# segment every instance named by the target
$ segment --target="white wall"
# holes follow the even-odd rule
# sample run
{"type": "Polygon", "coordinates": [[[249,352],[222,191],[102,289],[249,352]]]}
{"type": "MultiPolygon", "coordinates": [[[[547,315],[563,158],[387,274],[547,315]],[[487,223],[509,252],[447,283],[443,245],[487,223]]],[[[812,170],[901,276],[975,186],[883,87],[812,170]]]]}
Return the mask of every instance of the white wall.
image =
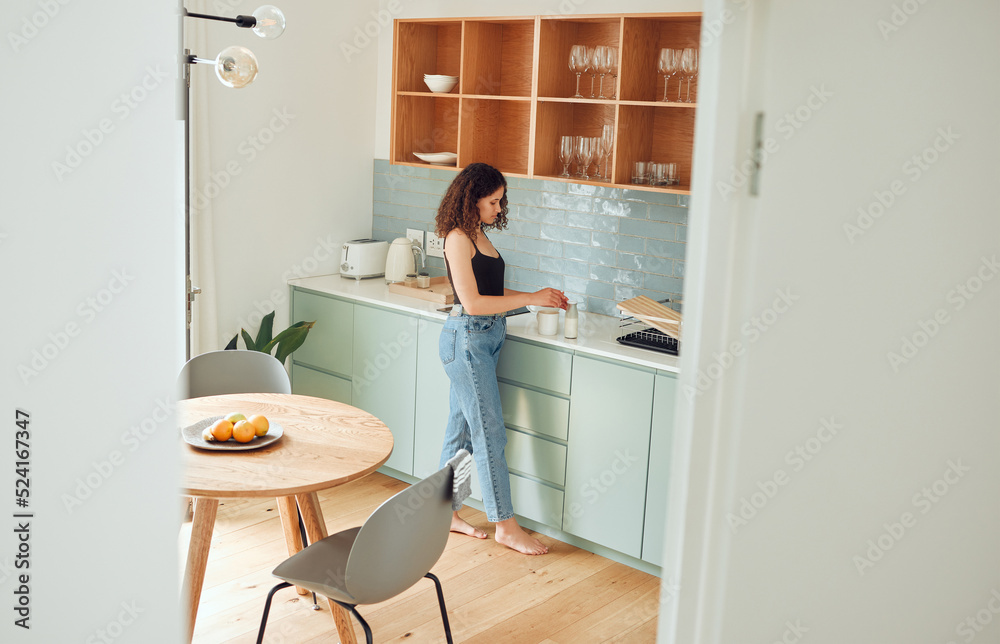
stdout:
{"type": "MultiPolygon", "coordinates": [[[[547,0],[543,2],[528,0],[512,0],[502,3],[471,3],[460,0],[440,0],[432,1],[410,0],[395,0],[382,4],[398,10],[388,12],[395,18],[506,16],[565,15],[598,14],[686,12],[700,11],[703,3],[699,0],[623,0],[618,2],[611,0],[547,0]]],[[[383,31],[378,44],[378,74],[376,112],[375,158],[388,159],[390,144],[392,43],[392,28],[383,31]]]]}
{"type": "MultiPolygon", "coordinates": [[[[275,331],[288,326],[287,278],[301,274],[325,274],[337,271],[341,242],[371,233],[372,175],[376,66],[376,46],[372,44],[347,60],[340,47],[354,38],[353,29],[369,21],[376,2],[327,2],[319,0],[283,0],[275,4],[287,15],[287,29],[279,39],[265,40],[227,23],[206,22],[207,52],[193,52],[211,59],[225,46],[236,44],[250,48],[258,57],[260,72],[255,82],[238,91],[221,86],[209,65],[197,65],[191,91],[209,93],[211,167],[216,174],[235,161],[240,170],[212,201],[216,266],[219,346],[201,346],[202,351],[221,347],[244,324],[253,334],[259,322],[258,308],[276,307],[275,331]],[[248,137],[270,141],[258,152],[248,137]],[[286,114],[287,124],[275,118],[276,112],[286,114]],[[266,132],[273,125],[282,131],[266,132]]],[[[205,13],[232,16],[252,13],[259,3],[244,0],[215,0],[201,4],[205,13]]]]}

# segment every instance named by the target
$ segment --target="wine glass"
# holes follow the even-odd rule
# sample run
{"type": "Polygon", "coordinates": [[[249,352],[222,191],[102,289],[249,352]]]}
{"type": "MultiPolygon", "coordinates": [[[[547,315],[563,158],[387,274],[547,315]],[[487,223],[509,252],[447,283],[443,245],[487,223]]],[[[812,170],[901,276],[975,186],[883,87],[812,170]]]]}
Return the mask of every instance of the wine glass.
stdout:
{"type": "Polygon", "coordinates": [[[569,172],[569,166],[573,158],[573,136],[562,136],[560,141],[559,160],[564,164],[563,171],[559,176],[563,178],[568,178],[571,176],[569,172]]]}
{"type": "Polygon", "coordinates": [[[595,98],[596,96],[594,92],[594,85],[597,73],[596,67],[597,67],[596,47],[593,48],[587,47],[587,59],[589,66],[589,71],[592,78],[590,98],[595,98]]]}
{"type": "Polygon", "coordinates": [[[577,78],[575,98],[585,98],[580,94],[579,87],[581,74],[587,71],[589,67],[587,55],[587,48],[582,45],[572,45],[569,60],[569,66],[571,70],[576,73],[577,78]]]}
{"type": "Polygon", "coordinates": [[[690,84],[693,77],[697,75],[698,69],[698,63],[699,53],[698,49],[690,48],[685,48],[682,53],[681,64],[681,68],[687,79],[687,94],[684,102],[691,103],[690,94],[690,84]]]}
{"type": "Polygon", "coordinates": [[[610,47],[604,46],[599,46],[595,48],[595,66],[597,71],[600,75],[599,93],[597,98],[602,99],[606,99],[603,93],[603,81],[605,76],[610,70],[609,64],[610,62],[610,47]]]}
{"type": "Polygon", "coordinates": [[[616,99],[616,94],[618,71],[618,66],[619,62],[618,57],[618,48],[608,46],[608,72],[612,77],[612,89],[610,99],[616,99]]]}
{"type": "Polygon", "coordinates": [[[601,137],[602,143],[602,149],[605,159],[605,171],[604,176],[605,180],[610,182],[611,178],[609,168],[609,164],[613,149],[614,137],[614,126],[610,124],[604,124],[601,137]]]}
{"type": "Polygon", "coordinates": [[[581,166],[582,161],[580,151],[581,153],[581,136],[572,136],[572,149],[573,161],[576,165],[577,171],[573,174],[578,177],[582,175],[581,166]]]}
{"type": "Polygon", "coordinates": [[[579,137],[578,152],[580,174],[578,176],[585,180],[590,178],[587,171],[592,161],[593,156],[592,137],[579,137]]]}
{"type": "Polygon", "coordinates": [[[678,73],[680,65],[680,58],[678,51],[670,48],[662,48],[660,52],[658,60],[658,70],[660,74],[664,76],[664,87],[663,102],[668,102],[667,93],[667,89],[668,79],[678,73]]]}
{"type": "Polygon", "coordinates": [[[600,173],[600,164],[603,153],[603,145],[601,137],[591,137],[592,161],[596,167],[596,171],[592,178],[596,180],[602,180],[602,177],[600,173]]]}

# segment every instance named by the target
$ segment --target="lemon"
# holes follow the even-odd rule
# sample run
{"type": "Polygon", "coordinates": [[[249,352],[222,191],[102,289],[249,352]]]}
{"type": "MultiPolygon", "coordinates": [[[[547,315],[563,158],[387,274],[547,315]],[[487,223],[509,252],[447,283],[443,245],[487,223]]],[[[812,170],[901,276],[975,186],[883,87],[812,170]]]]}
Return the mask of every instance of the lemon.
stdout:
{"type": "Polygon", "coordinates": [[[266,435],[269,429],[269,421],[264,415],[254,415],[249,418],[249,422],[254,426],[256,436],[260,437],[266,435]]]}

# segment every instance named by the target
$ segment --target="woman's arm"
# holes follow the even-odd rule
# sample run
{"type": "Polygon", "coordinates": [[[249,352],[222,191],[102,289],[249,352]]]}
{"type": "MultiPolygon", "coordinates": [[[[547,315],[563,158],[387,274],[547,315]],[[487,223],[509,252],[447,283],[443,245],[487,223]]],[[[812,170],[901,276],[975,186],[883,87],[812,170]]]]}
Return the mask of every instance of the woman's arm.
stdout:
{"type": "Polygon", "coordinates": [[[445,254],[451,271],[453,286],[465,312],[471,315],[487,315],[505,312],[531,304],[538,306],[567,308],[567,297],[558,289],[546,288],[533,293],[529,293],[505,288],[503,296],[480,296],[471,261],[475,253],[475,247],[469,238],[458,228],[447,234],[445,254]]]}

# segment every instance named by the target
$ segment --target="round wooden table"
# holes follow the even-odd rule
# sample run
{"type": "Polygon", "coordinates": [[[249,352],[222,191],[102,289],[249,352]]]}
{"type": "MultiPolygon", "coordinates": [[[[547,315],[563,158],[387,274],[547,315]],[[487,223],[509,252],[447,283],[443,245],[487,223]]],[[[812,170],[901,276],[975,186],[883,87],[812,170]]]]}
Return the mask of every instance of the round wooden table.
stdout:
{"type": "MultiPolygon", "coordinates": [[[[189,613],[188,640],[192,639],[219,498],[250,497],[276,497],[289,555],[299,552],[303,546],[298,524],[297,504],[310,542],[314,543],[328,535],[316,492],[366,476],[386,462],[392,452],[393,440],[390,430],[377,418],[352,406],[320,398],[291,394],[262,394],[211,395],[178,403],[178,420],[183,428],[206,418],[237,412],[247,415],[262,414],[285,431],[280,439],[259,449],[246,451],[215,451],[196,448],[182,441],[184,450],[182,494],[194,497],[194,513],[184,581],[189,613]]],[[[331,600],[330,605],[342,644],[356,643],[349,614],[331,600]]]]}

